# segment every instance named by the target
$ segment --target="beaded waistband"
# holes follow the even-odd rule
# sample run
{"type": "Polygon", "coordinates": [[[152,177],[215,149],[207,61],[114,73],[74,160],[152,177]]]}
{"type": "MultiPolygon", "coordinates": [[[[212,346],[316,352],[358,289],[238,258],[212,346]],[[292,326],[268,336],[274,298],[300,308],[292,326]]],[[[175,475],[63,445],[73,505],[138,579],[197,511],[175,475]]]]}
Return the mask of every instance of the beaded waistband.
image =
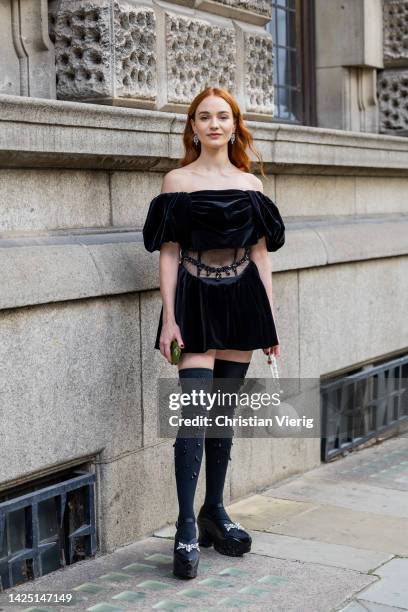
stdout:
{"type": "Polygon", "coordinates": [[[238,260],[236,259],[238,249],[235,249],[234,260],[231,264],[220,266],[211,266],[206,264],[201,261],[201,252],[198,250],[198,259],[188,255],[186,250],[181,250],[179,263],[186,261],[196,266],[197,268],[197,276],[200,276],[201,271],[205,271],[208,278],[211,274],[215,274],[216,281],[222,278],[222,274],[224,273],[229,277],[232,271],[237,277],[237,268],[245,262],[250,260],[249,254],[250,252],[250,247],[246,245],[244,255],[238,260]]]}

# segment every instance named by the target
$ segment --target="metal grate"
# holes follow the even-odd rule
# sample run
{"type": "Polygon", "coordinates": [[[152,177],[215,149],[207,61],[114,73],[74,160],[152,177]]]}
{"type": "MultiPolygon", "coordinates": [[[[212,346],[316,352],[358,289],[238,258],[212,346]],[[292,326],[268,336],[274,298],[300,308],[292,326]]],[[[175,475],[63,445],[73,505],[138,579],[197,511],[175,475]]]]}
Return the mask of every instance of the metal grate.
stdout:
{"type": "Polygon", "coordinates": [[[322,383],[320,388],[321,394],[322,426],[322,442],[321,455],[322,461],[328,461],[345,451],[357,446],[385,431],[398,427],[401,422],[408,420],[408,355],[382,364],[367,367],[356,373],[322,383]]]}
{"type": "Polygon", "coordinates": [[[37,578],[64,566],[94,555],[96,551],[96,537],[94,492],[95,474],[76,470],[71,478],[0,503],[0,591],[37,578]]]}

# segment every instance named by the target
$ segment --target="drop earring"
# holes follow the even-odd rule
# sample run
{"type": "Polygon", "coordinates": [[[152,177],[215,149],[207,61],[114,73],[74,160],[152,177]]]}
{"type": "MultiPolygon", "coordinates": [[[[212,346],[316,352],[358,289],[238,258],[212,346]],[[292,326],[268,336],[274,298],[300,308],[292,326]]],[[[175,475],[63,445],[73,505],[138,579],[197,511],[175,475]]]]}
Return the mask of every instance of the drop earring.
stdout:
{"type": "Polygon", "coordinates": [[[235,132],[233,132],[230,140],[231,144],[234,144],[235,140],[235,132]]]}
{"type": "Polygon", "coordinates": [[[197,147],[198,147],[199,140],[197,135],[198,134],[194,133],[193,140],[194,145],[197,147]]]}

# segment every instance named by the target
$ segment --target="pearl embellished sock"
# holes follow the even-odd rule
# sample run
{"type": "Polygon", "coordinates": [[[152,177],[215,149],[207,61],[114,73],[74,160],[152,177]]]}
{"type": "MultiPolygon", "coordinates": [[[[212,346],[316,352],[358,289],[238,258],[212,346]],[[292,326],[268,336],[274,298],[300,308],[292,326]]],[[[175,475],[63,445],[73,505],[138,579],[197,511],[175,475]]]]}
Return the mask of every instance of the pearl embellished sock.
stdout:
{"type": "MultiPolygon", "coordinates": [[[[197,482],[201,467],[204,445],[205,428],[194,427],[194,437],[187,437],[185,433],[193,431],[192,427],[180,426],[174,446],[175,472],[179,509],[177,537],[183,540],[188,540],[196,537],[196,530],[194,522],[183,523],[183,518],[194,517],[194,500],[197,482]]],[[[200,367],[179,369],[179,377],[183,393],[190,393],[195,389],[198,393],[201,389],[206,393],[211,393],[213,374],[213,369],[200,367]]],[[[193,414],[190,409],[182,408],[182,416],[190,417],[196,414],[208,415],[206,408],[206,403],[201,403],[197,406],[193,406],[193,414]]]]}
{"type": "MultiPolygon", "coordinates": [[[[233,428],[222,426],[222,434],[228,433],[228,437],[205,437],[206,468],[206,494],[204,504],[206,510],[215,518],[230,520],[223,506],[223,493],[232,444],[233,428]]],[[[215,359],[213,375],[214,379],[231,379],[231,381],[220,381],[218,385],[221,392],[228,393],[238,392],[251,362],[244,363],[226,360],[215,359]]],[[[224,415],[233,416],[235,406],[220,406],[215,404],[210,413],[214,420],[216,415],[224,415]]],[[[216,386],[214,381],[214,391],[216,386]]]]}

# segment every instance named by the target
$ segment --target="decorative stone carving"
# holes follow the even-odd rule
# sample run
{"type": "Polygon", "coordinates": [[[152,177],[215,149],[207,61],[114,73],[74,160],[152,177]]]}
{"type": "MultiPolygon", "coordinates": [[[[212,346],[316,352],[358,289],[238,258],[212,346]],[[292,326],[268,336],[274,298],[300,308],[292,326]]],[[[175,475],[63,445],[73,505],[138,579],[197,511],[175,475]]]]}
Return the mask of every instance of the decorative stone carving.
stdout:
{"type": "Polygon", "coordinates": [[[380,126],[382,132],[405,134],[408,135],[408,70],[383,70],[378,80],[378,94],[380,106],[381,125],[380,126]]]}
{"type": "Polygon", "coordinates": [[[199,19],[192,19],[166,12],[166,26],[168,103],[189,104],[194,96],[207,86],[215,86],[224,87],[233,93],[236,88],[235,76],[236,72],[236,42],[234,29],[221,27],[199,19]]]}
{"type": "Polygon", "coordinates": [[[408,0],[384,0],[384,60],[387,65],[395,65],[400,62],[408,63],[408,0]]]}
{"type": "Polygon", "coordinates": [[[244,88],[246,96],[246,111],[273,115],[273,52],[272,39],[269,34],[264,36],[246,32],[244,37],[245,41],[245,79],[244,88]]]}
{"type": "Polygon", "coordinates": [[[385,69],[378,74],[377,88],[380,110],[380,131],[384,133],[392,133],[396,135],[408,135],[408,0],[384,0],[383,11],[384,35],[384,61],[385,69]]]}
{"type": "Polygon", "coordinates": [[[58,99],[77,99],[116,103],[120,104],[122,99],[126,99],[125,104],[132,103],[143,106],[143,101],[153,103],[156,95],[156,40],[154,11],[148,7],[135,5],[128,2],[113,0],[63,0],[56,19],[55,41],[58,82],[57,87],[58,99]]]}
{"type": "Polygon", "coordinates": [[[218,3],[235,8],[239,8],[250,11],[259,13],[267,16],[271,19],[272,11],[272,6],[270,0],[212,0],[218,3]]]}
{"type": "Polygon", "coordinates": [[[221,15],[226,18],[241,20],[245,22],[263,26],[272,18],[272,5],[270,0],[172,0],[173,4],[181,5],[193,9],[214,14],[221,15]]]}
{"type": "MultiPolygon", "coordinates": [[[[209,14],[206,20],[204,12],[180,7],[180,12],[168,10],[164,4],[159,3],[152,8],[143,5],[136,0],[53,0],[58,3],[55,24],[55,39],[58,98],[152,108],[168,111],[184,110],[194,96],[207,86],[224,87],[238,97],[244,112],[255,119],[273,115],[272,45],[271,35],[260,27],[209,14]]],[[[254,2],[231,2],[233,6],[255,7],[254,2]]]]}

